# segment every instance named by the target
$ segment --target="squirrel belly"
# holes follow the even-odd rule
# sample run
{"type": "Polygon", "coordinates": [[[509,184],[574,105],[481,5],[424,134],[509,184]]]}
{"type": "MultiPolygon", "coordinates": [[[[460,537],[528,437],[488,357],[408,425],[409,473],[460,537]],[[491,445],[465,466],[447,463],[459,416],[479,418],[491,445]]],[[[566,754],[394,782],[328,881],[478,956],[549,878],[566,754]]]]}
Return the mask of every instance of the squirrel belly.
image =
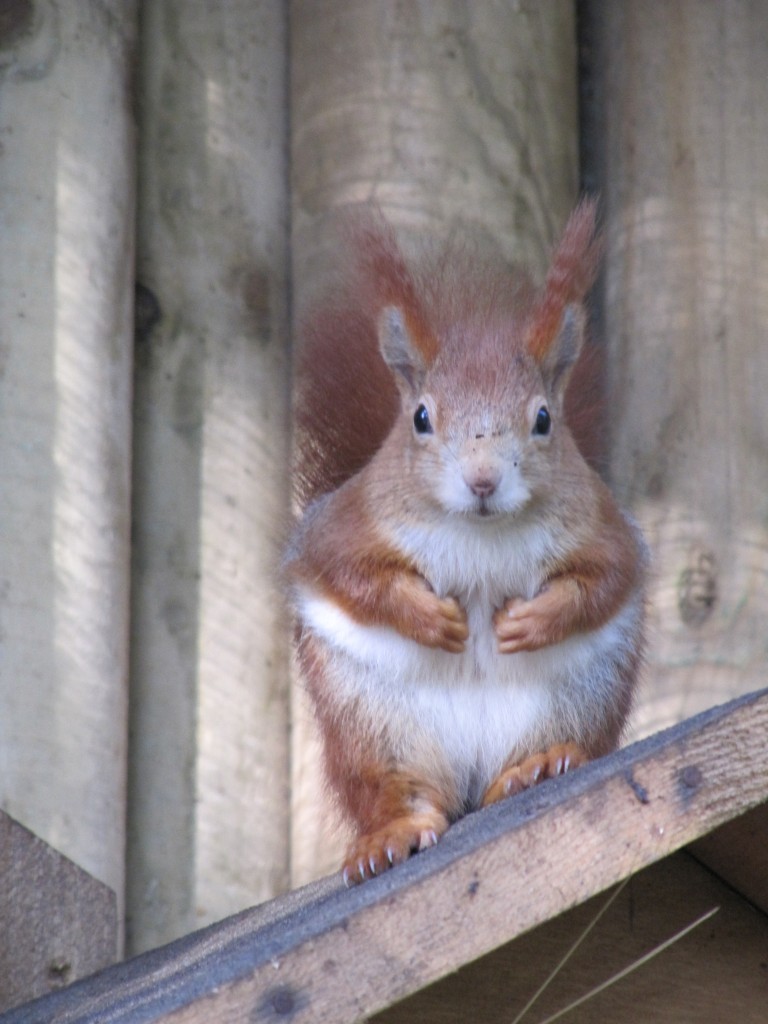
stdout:
{"type": "Polygon", "coordinates": [[[503,529],[492,524],[457,521],[431,527],[423,541],[413,527],[401,531],[402,550],[422,548],[421,569],[440,597],[451,593],[467,613],[468,639],[460,654],[422,645],[387,626],[357,622],[332,596],[304,581],[296,585],[295,602],[302,627],[325,652],[323,678],[310,680],[310,689],[323,689],[314,699],[333,708],[338,719],[355,719],[378,744],[381,760],[410,767],[415,773],[450,780],[450,818],[480,806],[483,795],[505,765],[561,743],[576,742],[594,758],[615,748],[630,705],[644,608],[640,595],[633,591],[605,624],[541,648],[510,655],[499,653],[493,615],[511,593],[532,598],[544,582],[541,569],[555,545],[537,523],[503,529]]]}

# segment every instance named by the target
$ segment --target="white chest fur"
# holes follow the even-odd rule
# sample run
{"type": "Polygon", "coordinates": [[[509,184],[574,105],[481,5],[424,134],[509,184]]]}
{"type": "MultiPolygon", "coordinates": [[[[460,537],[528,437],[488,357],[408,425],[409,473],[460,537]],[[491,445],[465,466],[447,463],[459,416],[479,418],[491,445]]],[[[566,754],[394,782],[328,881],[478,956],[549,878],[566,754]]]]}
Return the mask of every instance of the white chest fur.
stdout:
{"type": "Polygon", "coordinates": [[[299,592],[297,605],[302,623],[324,642],[331,656],[334,690],[339,700],[360,700],[377,722],[386,721],[396,757],[415,765],[437,756],[444,760],[470,803],[489,783],[510,756],[521,756],[565,739],[579,740],[611,698],[639,609],[631,602],[601,629],[573,637],[539,651],[499,655],[492,623],[493,612],[510,596],[533,597],[542,582],[542,565],[557,552],[553,538],[536,526],[503,531],[492,524],[458,521],[428,535],[404,529],[398,540],[439,595],[455,595],[468,614],[469,638],[464,653],[454,654],[421,646],[387,627],[361,626],[331,600],[304,586],[299,592]]]}

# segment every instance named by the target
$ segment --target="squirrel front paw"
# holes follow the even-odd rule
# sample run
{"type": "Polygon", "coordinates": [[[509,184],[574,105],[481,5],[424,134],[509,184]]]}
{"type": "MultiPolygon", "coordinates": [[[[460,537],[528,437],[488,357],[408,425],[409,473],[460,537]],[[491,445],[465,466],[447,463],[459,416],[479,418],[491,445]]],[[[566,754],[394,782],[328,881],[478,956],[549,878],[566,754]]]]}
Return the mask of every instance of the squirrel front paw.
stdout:
{"type": "Polygon", "coordinates": [[[569,623],[570,599],[570,587],[568,583],[559,581],[548,585],[533,598],[529,600],[519,597],[511,598],[494,614],[493,625],[498,641],[498,651],[503,654],[517,653],[523,651],[534,651],[553,643],[563,640],[573,628],[569,623]]]}
{"type": "Polygon", "coordinates": [[[463,653],[469,633],[466,612],[454,597],[440,598],[420,576],[407,577],[401,585],[402,617],[397,627],[400,632],[424,646],[441,649],[453,653],[463,653]]]}

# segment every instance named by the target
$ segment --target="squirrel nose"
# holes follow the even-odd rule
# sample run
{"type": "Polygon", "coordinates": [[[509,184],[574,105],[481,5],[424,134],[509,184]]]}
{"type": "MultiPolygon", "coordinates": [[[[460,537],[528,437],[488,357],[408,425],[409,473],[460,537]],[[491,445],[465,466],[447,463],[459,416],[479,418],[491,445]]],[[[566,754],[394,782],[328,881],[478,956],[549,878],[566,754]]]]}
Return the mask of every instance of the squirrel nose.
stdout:
{"type": "Polygon", "coordinates": [[[500,481],[501,472],[497,469],[488,467],[484,467],[479,469],[466,478],[466,482],[473,494],[480,498],[487,498],[493,494],[497,488],[500,481]]]}
{"type": "Polygon", "coordinates": [[[483,479],[472,483],[470,486],[471,491],[477,496],[483,498],[489,497],[496,490],[496,484],[489,480],[483,479]]]}

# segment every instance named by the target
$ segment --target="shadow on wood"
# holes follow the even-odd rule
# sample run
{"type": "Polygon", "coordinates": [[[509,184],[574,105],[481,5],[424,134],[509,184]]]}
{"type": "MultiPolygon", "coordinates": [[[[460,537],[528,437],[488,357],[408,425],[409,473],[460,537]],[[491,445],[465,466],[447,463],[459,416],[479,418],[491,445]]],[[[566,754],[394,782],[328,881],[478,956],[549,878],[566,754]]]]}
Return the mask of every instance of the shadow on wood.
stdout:
{"type": "Polygon", "coordinates": [[[114,962],[117,955],[117,901],[113,892],[0,810],[0,1012],[32,998],[53,992],[114,962]]]}

